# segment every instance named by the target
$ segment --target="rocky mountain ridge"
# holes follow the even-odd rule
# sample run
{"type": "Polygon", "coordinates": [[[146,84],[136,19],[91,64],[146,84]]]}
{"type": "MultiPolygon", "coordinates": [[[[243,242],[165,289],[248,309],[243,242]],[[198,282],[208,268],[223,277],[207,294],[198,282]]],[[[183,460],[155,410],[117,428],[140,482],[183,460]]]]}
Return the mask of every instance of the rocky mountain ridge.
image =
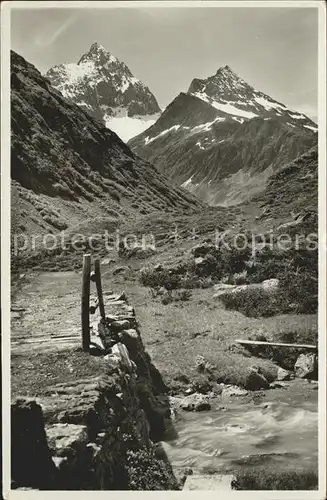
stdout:
{"type": "Polygon", "coordinates": [[[96,42],[92,44],[89,50],[83,54],[77,63],[63,64],[51,67],[45,74],[55,88],[61,92],[63,96],[75,103],[94,117],[116,132],[123,140],[127,140],[151,125],[159,117],[160,109],[156,99],[147,86],[134,76],[126,64],[118,59],[96,42]]]}
{"type": "Polygon", "coordinates": [[[317,143],[317,125],[302,114],[289,109],[284,105],[251,87],[227,66],[218,70],[216,74],[205,80],[194,79],[186,93],[181,93],[170,103],[154,125],[138,136],[128,141],[131,148],[141,156],[156,163],[157,167],[175,182],[183,186],[209,204],[227,206],[241,203],[263,191],[270,176],[279,168],[312,147],[317,143]]]}
{"type": "Polygon", "coordinates": [[[194,95],[204,101],[209,103],[216,109],[221,111],[222,115],[229,114],[235,119],[239,116],[238,122],[244,122],[243,118],[251,119],[259,116],[266,117],[283,117],[291,125],[297,126],[300,125],[315,131],[317,128],[315,123],[303,114],[291,109],[267,95],[257,90],[242,79],[227,65],[218,69],[215,75],[211,76],[206,79],[194,79],[191,84],[188,90],[189,94],[194,95]]]}

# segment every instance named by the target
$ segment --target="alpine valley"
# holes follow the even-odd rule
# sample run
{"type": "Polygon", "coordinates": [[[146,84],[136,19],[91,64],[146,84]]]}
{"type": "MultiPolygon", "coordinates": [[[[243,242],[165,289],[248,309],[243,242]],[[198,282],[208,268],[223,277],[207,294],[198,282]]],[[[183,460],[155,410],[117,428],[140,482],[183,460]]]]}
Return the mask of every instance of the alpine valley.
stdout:
{"type": "Polygon", "coordinates": [[[283,104],[255,89],[233,72],[229,66],[219,68],[216,74],[204,80],[194,79],[186,93],[182,92],[172,101],[154,124],[150,128],[128,142],[130,147],[139,155],[155,163],[159,170],[209,204],[227,206],[238,204],[248,200],[264,190],[270,176],[283,165],[288,163],[317,143],[317,125],[303,114],[292,110],[283,104]]]}
{"type": "Polygon", "coordinates": [[[317,151],[317,126],[309,118],[256,90],[239,77],[227,66],[220,68],[215,75],[204,80],[194,79],[186,93],[181,92],[161,114],[156,98],[145,85],[134,77],[126,65],[97,43],[93,43],[77,64],[63,64],[49,69],[45,76],[16,53],[12,52],[11,79],[13,222],[25,233],[63,230],[83,224],[87,226],[96,218],[98,227],[103,216],[123,221],[138,217],[165,212],[191,215],[190,226],[198,225],[197,217],[204,216],[207,223],[217,216],[217,209],[229,209],[218,216],[220,220],[235,219],[235,208],[245,222],[249,215],[266,219],[266,192],[270,200],[279,198],[278,223],[293,221],[293,217],[288,207],[291,199],[301,199],[301,203],[294,202],[293,212],[316,210],[317,159],[312,186],[299,186],[300,174],[290,178],[286,185],[277,185],[274,180],[279,171],[310,150],[317,151]],[[126,144],[121,139],[141,131],[126,144]]]}
{"type": "MultiPolygon", "coordinates": [[[[96,42],[77,62],[52,67],[45,75],[15,51],[11,51],[11,159],[11,323],[10,330],[11,400],[11,488],[26,490],[244,490],[318,490],[318,390],[321,372],[318,368],[318,169],[317,126],[313,121],[252,87],[225,65],[208,79],[196,79],[161,112],[158,102],[147,86],[133,76],[128,67],[96,42]]],[[[34,30],[30,39],[35,49],[34,30]]],[[[49,57],[42,45],[42,56],[49,57]]]]}

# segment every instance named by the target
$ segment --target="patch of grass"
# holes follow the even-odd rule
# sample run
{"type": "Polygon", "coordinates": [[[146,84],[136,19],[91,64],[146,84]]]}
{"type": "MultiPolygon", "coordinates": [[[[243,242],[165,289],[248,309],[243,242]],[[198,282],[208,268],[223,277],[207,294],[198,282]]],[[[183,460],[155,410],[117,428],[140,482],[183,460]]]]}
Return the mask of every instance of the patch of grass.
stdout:
{"type": "Polygon", "coordinates": [[[233,282],[230,284],[240,285],[245,284],[248,282],[247,269],[244,269],[242,272],[236,273],[230,278],[228,277],[227,283],[233,282]]]}
{"type": "Polygon", "coordinates": [[[177,301],[186,301],[190,300],[192,296],[192,292],[189,290],[182,290],[178,292],[177,293],[175,299],[177,301]]]}
{"type": "Polygon", "coordinates": [[[11,394],[12,398],[22,395],[33,397],[39,397],[44,394],[55,384],[72,382],[79,379],[87,378],[92,374],[98,373],[102,362],[100,358],[92,356],[83,352],[81,348],[68,348],[57,352],[43,352],[18,354],[12,353],[11,358],[11,394]]]}
{"type": "MultiPolygon", "coordinates": [[[[277,366],[270,360],[256,357],[246,356],[246,352],[234,349],[233,345],[235,338],[244,338],[245,332],[256,332],[262,330],[265,325],[268,332],[274,331],[278,325],[284,330],[284,319],[270,320],[247,318],[236,312],[226,311],[223,307],[212,300],[212,291],[208,289],[194,289],[190,300],[183,302],[172,302],[163,306],[159,300],[148,301],[148,291],[136,282],[129,285],[129,295],[134,305],[145,345],[155,364],[173,393],[181,392],[181,388],[193,383],[202,385],[217,381],[232,384],[244,386],[249,369],[254,364],[259,367],[261,372],[271,381],[277,376],[277,366]],[[213,367],[211,373],[198,373],[196,360],[198,356],[203,356],[206,363],[213,367]]],[[[294,316],[289,321],[298,322],[294,316]]]]}
{"type": "Polygon", "coordinates": [[[266,469],[256,469],[236,473],[236,476],[232,483],[232,489],[239,490],[318,490],[318,476],[316,472],[312,471],[293,470],[287,471],[270,471],[266,469]]]}

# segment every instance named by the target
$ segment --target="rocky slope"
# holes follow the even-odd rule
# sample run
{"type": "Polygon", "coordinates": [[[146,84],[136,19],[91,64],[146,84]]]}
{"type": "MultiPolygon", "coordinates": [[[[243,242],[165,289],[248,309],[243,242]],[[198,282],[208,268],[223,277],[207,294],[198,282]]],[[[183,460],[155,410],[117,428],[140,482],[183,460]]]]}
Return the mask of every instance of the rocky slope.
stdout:
{"type": "Polygon", "coordinates": [[[81,56],[80,60],[76,63],[63,64],[52,67],[45,74],[55,88],[59,90],[66,98],[77,104],[84,110],[113,130],[125,141],[140,133],[154,123],[160,113],[160,109],[154,96],[146,85],[139,80],[135,78],[127,66],[97,43],[93,43],[88,51],[81,56]]]}
{"type": "Polygon", "coordinates": [[[11,128],[12,132],[11,157],[13,232],[36,233],[54,232],[90,221],[96,233],[98,219],[104,218],[116,220],[134,214],[158,212],[158,216],[164,211],[172,212],[197,210],[200,205],[194,197],[182,189],[173,185],[148,162],[136,156],[119,138],[116,134],[95,120],[77,105],[69,101],[57,90],[30,64],[13,51],[11,57],[11,128]]]}
{"type": "Polygon", "coordinates": [[[318,230],[318,152],[317,147],[313,147],[308,151],[301,155],[291,162],[285,165],[273,174],[269,180],[264,194],[253,198],[250,203],[260,207],[262,211],[259,218],[263,220],[282,221],[281,229],[296,230],[300,232],[306,231],[308,234],[318,230]]]}
{"type": "Polygon", "coordinates": [[[129,141],[131,148],[143,157],[155,162],[158,168],[176,182],[182,185],[205,201],[212,205],[231,205],[240,203],[263,191],[268,179],[276,170],[316,144],[317,140],[317,126],[308,118],[302,114],[289,109],[284,105],[251,87],[227,66],[219,69],[215,75],[205,80],[194,79],[187,93],[180,93],[165,110],[155,124],[138,136],[129,141]]]}

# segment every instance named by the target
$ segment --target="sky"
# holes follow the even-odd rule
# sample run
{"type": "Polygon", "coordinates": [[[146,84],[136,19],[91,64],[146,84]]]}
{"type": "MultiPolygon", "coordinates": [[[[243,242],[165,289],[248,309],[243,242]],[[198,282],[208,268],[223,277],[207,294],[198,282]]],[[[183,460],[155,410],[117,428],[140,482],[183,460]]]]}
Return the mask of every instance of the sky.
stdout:
{"type": "Polygon", "coordinates": [[[138,8],[72,9],[13,9],[11,16],[11,45],[13,49],[43,72],[55,64],[77,62],[82,54],[96,41],[121,60],[125,62],[135,76],[144,82],[154,94],[163,109],[181,92],[187,90],[193,78],[206,78],[216,72],[218,68],[227,64],[242,78],[257,89],[294,109],[304,113],[312,119],[317,120],[318,44],[318,8],[283,8],[279,7],[257,8],[239,8],[223,7],[197,8],[149,7],[138,8]]]}

